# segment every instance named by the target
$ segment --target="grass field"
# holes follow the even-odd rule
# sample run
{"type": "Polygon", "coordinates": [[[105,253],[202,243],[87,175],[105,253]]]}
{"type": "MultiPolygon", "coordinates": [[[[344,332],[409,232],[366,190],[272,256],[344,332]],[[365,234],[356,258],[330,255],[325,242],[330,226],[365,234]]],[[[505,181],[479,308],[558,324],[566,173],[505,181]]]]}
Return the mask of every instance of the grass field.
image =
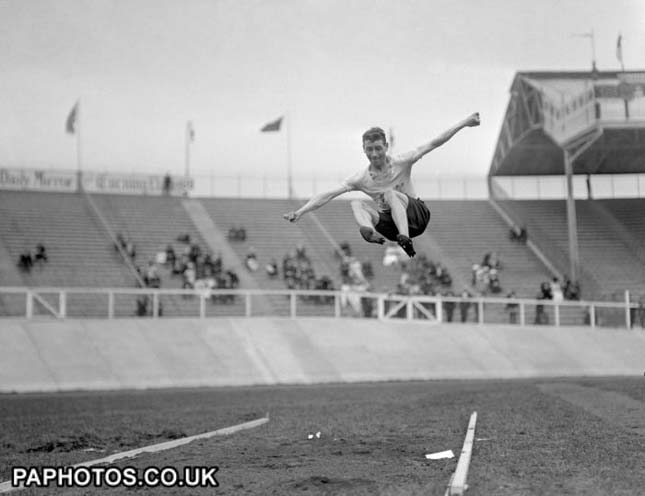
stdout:
{"type": "Polygon", "coordinates": [[[426,460],[424,454],[451,449],[459,456],[471,412],[479,412],[467,495],[645,495],[645,377],[624,378],[491,381],[452,381],[216,389],[15,395],[0,396],[0,480],[8,480],[12,466],[68,465],[151,444],[221,428],[270,414],[270,422],[254,429],[200,441],[159,453],[143,454],[131,460],[116,462],[116,466],[218,466],[218,488],[118,488],[26,489],[17,494],[169,494],[253,494],[443,495],[458,458],[436,461],[426,460]],[[320,438],[308,439],[309,433],[321,432],[320,438]]]}

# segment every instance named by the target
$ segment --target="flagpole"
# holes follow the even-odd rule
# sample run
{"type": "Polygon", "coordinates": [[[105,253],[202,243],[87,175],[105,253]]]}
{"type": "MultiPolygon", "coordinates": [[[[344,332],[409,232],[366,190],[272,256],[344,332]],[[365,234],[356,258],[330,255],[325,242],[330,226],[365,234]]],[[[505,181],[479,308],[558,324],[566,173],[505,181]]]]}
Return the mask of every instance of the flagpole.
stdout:
{"type": "Polygon", "coordinates": [[[82,166],[81,143],[81,131],[82,127],[81,122],[82,122],[81,115],[81,100],[80,97],[77,104],[76,119],[76,129],[77,161],[77,191],[81,192],[83,188],[82,181],[82,166]]]}
{"type": "Polygon", "coordinates": [[[187,121],[185,132],[185,177],[189,177],[190,169],[190,133],[189,124],[187,121]]]}
{"type": "Polygon", "coordinates": [[[288,192],[288,197],[290,200],[293,199],[294,194],[293,187],[292,164],[291,139],[291,128],[290,115],[288,111],[286,115],[287,141],[287,170],[288,192]]]}

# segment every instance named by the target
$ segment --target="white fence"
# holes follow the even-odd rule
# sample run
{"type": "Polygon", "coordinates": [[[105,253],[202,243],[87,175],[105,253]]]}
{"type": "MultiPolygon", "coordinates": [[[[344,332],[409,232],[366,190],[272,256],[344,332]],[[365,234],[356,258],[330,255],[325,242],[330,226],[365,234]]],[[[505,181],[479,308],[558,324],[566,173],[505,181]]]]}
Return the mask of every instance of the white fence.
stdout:
{"type": "Polygon", "coordinates": [[[645,327],[645,306],[629,302],[629,296],[622,302],[563,301],[558,303],[548,300],[493,298],[470,298],[431,296],[410,296],[339,291],[243,290],[212,290],[208,291],[155,289],[29,288],[15,287],[0,288],[0,317],[28,318],[89,318],[112,319],[133,317],[152,318],[182,317],[187,318],[232,317],[346,317],[423,322],[429,324],[444,322],[473,322],[481,324],[495,324],[609,327],[622,328],[645,327]]]}

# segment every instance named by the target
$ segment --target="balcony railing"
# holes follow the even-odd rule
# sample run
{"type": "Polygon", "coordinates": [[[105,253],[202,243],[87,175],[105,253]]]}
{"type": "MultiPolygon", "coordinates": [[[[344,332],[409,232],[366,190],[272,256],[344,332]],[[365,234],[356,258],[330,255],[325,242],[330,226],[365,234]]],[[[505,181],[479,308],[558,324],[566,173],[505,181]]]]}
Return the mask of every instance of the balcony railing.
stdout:
{"type": "Polygon", "coordinates": [[[628,328],[645,326],[645,306],[630,302],[628,291],[624,301],[560,301],[506,298],[472,298],[429,296],[409,296],[348,291],[233,290],[182,290],[142,289],[38,288],[0,287],[0,317],[35,319],[40,318],[84,318],[113,319],[139,317],[152,319],[173,317],[194,318],[231,317],[277,317],[298,318],[303,317],[364,318],[432,324],[456,322],[473,322],[481,325],[490,324],[573,326],[628,328]],[[260,299],[271,302],[271,306],[254,304],[260,299]],[[266,314],[266,308],[272,308],[272,313],[266,314]]]}

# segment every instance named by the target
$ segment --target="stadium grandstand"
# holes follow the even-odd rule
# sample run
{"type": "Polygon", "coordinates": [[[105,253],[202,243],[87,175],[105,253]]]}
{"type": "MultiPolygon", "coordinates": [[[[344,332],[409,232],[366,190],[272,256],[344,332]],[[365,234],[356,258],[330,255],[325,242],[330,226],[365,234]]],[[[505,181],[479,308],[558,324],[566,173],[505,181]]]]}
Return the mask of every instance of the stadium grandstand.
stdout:
{"type": "Polygon", "coordinates": [[[516,224],[526,228],[535,251],[546,257],[559,274],[579,283],[583,295],[588,298],[600,298],[630,290],[641,294],[645,288],[644,247],[634,217],[641,214],[643,202],[636,199],[629,202],[632,208],[625,209],[625,200],[594,200],[592,185],[595,177],[624,175],[631,183],[631,192],[640,188],[640,176],[645,170],[645,73],[641,72],[523,72],[517,73],[511,86],[511,95],[489,173],[491,202],[516,224]],[[508,179],[557,175],[566,179],[565,201],[517,200],[510,190],[508,179]],[[586,178],[586,199],[576,200],[575,180],[581,177],[586,178]]]}

